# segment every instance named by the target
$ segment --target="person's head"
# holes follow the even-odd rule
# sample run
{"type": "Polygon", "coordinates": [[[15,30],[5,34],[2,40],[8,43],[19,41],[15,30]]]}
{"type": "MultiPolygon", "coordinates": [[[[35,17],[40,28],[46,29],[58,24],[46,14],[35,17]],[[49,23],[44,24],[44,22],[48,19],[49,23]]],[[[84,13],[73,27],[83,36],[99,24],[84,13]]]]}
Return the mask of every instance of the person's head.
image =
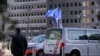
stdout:
{"type": "Polygon", "coordinates": [[[20,28],[15,28],[16,35],[17,34],[19,34],[21,32],[20,28]]]}

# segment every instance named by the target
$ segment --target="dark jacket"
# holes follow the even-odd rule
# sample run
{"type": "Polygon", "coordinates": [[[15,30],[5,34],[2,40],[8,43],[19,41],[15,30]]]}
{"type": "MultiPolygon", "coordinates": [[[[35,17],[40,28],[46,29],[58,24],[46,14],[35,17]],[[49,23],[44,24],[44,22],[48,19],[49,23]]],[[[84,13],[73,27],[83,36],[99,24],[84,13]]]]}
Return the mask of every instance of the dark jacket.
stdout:
{"type": "Polygon", "coordinates": [[[12,54],[24,54],[27,48],[27,41],[25,37],[20,34],[15,34],[17,35],[12,36],[11,49],[12,54]]]}

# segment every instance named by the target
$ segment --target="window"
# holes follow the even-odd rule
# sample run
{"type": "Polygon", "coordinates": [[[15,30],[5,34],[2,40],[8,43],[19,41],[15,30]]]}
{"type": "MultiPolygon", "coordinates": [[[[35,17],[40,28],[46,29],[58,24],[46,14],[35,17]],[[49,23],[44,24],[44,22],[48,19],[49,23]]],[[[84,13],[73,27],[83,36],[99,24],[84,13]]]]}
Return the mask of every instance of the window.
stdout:
{"type": "Polygon", "coordinates": [[[74,11],[74,14],[77,15],[77,11],[74,11]]]}
{"type": "Polygon", "coordinates": [[[81,14],[81,11],[79,11],[79,14],[81,14]]]}
{"type": "Polygon", "coordinates": [[[83,20],[80,18],[79,21],[80,22],[83,20]]]}
{"type": "Polygon", "coordinates": [[[26,16],[29,16],[27,15],[29,14],[25,13],[26,16]]]}
{"type": "Polygon", "coordinates": [[[47,5],[44,5],[44,9],[46,6],[47,5]]]}
{"type": "Polygon", "coordinates": [[[32,8],[34,8],[34,5],[32,5],[32,8]]]}
{"type": "Polygon", "coordinates": [[[22,17],[22,14],[20,14],[20,17],[22,17]]]}
{"type": "Polygon", "coordinates": [[[41,3],[40,7],[43,8],[43,5],[41,3]]]}
{"type": "Polygon", "coordinates": [[[61,7],[61,4],[59,2],[58,7],[61,7]]]}
{"type": "Polygon", "coordinates": [[[11,14],[11,17],[13,17],[13,14],[11,14]]]}
{"type": "Polygon", "coordinates": [[[44,19],[43,22],[44,23],[47,21],[44,19]]]}
{"type": "Polygon", "coordinates": [[[73,15],[73,11],[70,11],[70,15],[73,15]]]}
{"type": "Polygon", "coordinates": [[[91,10],[91,14],[94,14],[94,10],[91,10]]]}
{"type": "Polygon", "coordinates": [[[74,22],[77,23],[77,19],[74,19],[74,22]]]}
{"type": "Polygon", "coordinates": [[[40,23],[42,23],[42,20],[40,20],[40,23]]]}
{"type": "Polygon", "coordinates": [[[36,16],[36,12],[34,12],[35,17],[36,16]]]}
{"type": "Polygon", "coordinates": [[[69,23],[69,21],[70,20],[66,19],[66,23],[69,23]]]}
{"type": "Polygon", "coordinates": [[[10,17],[11,17],[10,13],[9,16],[10,17]]]}
{"type": "Polygon", "coordinates": [[[13,10],[13,7],[10,8],[13,10]]]}
{"type": "Polygon", "coordinates": [[[22,6],[20,6],[20,9],[22,9],[22,6]]]}
{"type": "Polygon", "coordinates": [[[91,21],[94,22],[94,18],[93,17],[91,21]]]}
{"type": "Polygon", "coordinates": [[[50,8],[53,8],[53,5],[50,5],[50,8]]]}
{"type": "Polygon", "coordinates": [[[42,11],[41,13],[40,11],[40,15],[43,15],[42,11]]]}
{"type": "Polygon", "coordinates": [[[24,16],[25,16],[24,12],[23,15],[24,16]]]}
{"type": "Polygon", "coordinates": [[[55,4],[55,9],[57,6],[57,4],[55,4]]]}
{"type": "Polygon", "coordinates": [[[33,12],[31,12],[31,16],[33,16],[33,12]]]}
{"type": "Polygon", "coordinates": [[[25,9],[25,6],[23,6],[23,9],[25,9]]]}
{"type": "Polygon", "coordinates": [[[94,5],[94,1],[92,1],[91,3],[92,7],[94,5]]]}
{"type": "Polygon", "coordinates": [[[62,23],[65,23],[65,20],[63,18],[62,23]]]}
{"type": "Polygon", "coordinates": [[[14,10],[16,10],[16,7],[14,7],[14,10]]]}
{"type": "Polygon", "coordinates": [[[31,20],[31,23],[33,23],[33,20],[31,20]]]}
{"type": "Polygon", "coordinates": [[[19,0],[16,0],[16,2],[19,2],[19,0]]]}
{"type": "Polygon", "coordinates": [[[69,7],[69,5],[70,4],[66,3],[66,7],[69,7]]]}
{"type": "Polygon", "coordinates": [[[71,8],[73,5],[73,3],[70,3],[71,8]]]}
{"type": "Polygon", "coordinates": [[[50,19],[49,24],[52,24],[52,21],[50,19]]]}
{"type": "Polygon", "coordinates": [[[39,4],[37,7],[38,8],[40,8],[39,4]]]}
{"type": "Polygon", "coordinates": [[[73,19],[70,19],[70,23],[73,23],[73,19]]]}
{"type": "Polygon", "coordinates": [[[25,0],[22,1],[25,2],[25,0]]]}
{"type": "Polygon", "coordinates": [[[25,1],[27,2],[28,0],[25,1]]]}
{"type": "Polygon", "coordinates": [[[36,23],[36,20],[34,20],[34,23],[36,23]]]}
{"type": "Polygon", "coordinates": [[[40,23],[38,19],[37,22],[38,23],[40,23]]]}
{"type": "Polygon", "coordinates": [[[22,2],[22,0],[19,1],[22,2]]]}
{"type": "Polygon", "coordinates": [[[14,14],[14,17],[16,17],[16,14],[14,14]]]}
{"type": "Polygon", "coordinates": [[[30,12],[29,14],[28,12],[28,16],[31,16],[30,12]]]}
{"type": "Polygon", "coordinates": [[[29,5],[28,8],[29,9],[32,7],[29,5]]]}
{"type": "Polygon", "coordinates": [[[62,37],[62,30],[60,29],[56,29],[54,30],[50,30],[47,32],[47,36],[46,39],[53,39],[51,40],[57,39],[61,39],[62,37]]]}
{"type": "Polygon", "coordinates": [[[98,40],[99,39],[100,40],[99,36],[100,37],[99,31],[97,31],[99,30],[95,31],[91,30],[93,31],[87,31],[87,35],[86,33],[87,37],[89,37],[89,40],[98,40]],[[97,37],[98,35],[99,37],[97,37]]]}
{"type": "Polygon", "coordinates": [[[39,15],[39,12],[37,12],[37,15],[39,15]]]}
{"type": "Polygon", "coordinates": [[[44,12],[43,14],[45,15],[47,13],[44,12]]]}
{"type": "Polygon", "coordinates": [[[75,1],[75,6],[77,6],[77,3],[75,1]]]}
{"type": "Polygon", "coordinates": [[[19,9],[19,6],[17,6],[17,9],[19,9]]]}
{"type": "MultiPolygon", "coordinates": [[[[72,40],[77,40],[82,39],[82,36],[85,36],[85,31],[80,31],[82,30],[78,31],[74,30],[69,30],[68,33],[69,39],[72,40]]],[[[85,39],[87,39],[86,37],[85,39]]]]}
{"type": "Polygon", "coordinates": [[[65,3],[62,3],[62,7],[65,7],[65,3]]]}
{"type": "Polygon", "coordinates": [[[82,5],[79,1],[79,6],[83,6],[82,5]]]}
{"type": "Polygon", "coordinates": [[[28,9],[28,6],[26,4],[26,9],[28,9]]]}

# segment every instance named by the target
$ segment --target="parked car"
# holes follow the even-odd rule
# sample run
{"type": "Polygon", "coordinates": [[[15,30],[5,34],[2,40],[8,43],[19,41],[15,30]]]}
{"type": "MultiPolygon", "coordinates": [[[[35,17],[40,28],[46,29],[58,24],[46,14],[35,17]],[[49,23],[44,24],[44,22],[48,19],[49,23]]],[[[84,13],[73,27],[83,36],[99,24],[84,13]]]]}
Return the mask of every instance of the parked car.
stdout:
{"type": "Polygon", "coordinates": [[[38,45],[34,45],[33,49],[32,50],[32,54],[35,56],[44,56],[43,43],[43,42],[39,43],[38,45]]]}
{"type": "Polygon", "coordinates": [[[25,56],[32,56],[32,50],[34,47],[35,46],[40,44],[43,43],[45,37],[44,33],[43,35],[39,35],[35,37],[34,37],[29,41],[27,49],[25,53],[25,56]]]}

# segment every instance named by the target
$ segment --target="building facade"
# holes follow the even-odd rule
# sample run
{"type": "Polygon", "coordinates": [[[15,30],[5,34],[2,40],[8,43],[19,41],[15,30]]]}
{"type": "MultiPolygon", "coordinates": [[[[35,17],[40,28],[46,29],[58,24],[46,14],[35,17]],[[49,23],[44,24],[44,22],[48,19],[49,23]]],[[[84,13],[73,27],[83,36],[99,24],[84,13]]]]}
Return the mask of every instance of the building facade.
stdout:
{"type": "MultiPolygon", "coordinates": [[[[96,16],[99,10],[100,6],[99,7],[99,2],[98,1],[100,0],[47,0],[47,7],[48,9],[57,8],[57,7],[62,10],[62,23],[63,27],[78,27],[82,28],[80,27],[86,28],[90,28],[96,26],[97,26],[97,25],[99,21],[97,18],[97,16],[96,16]]],[[[47,24],[50,25],[52,24],[50,22],[52,21],[48,20],[49,23],[47,24]]],[[[47,26],[49,27],[51,26],[47,26]]]]}
{"type": "Polygon", "coordinates": [[[8,6],[9,4],[8,11],[9,17],[14,20],[18,20],[18,22],[17,27],[18,27],[22,30],[22,34],[28,36],[34,36],[45,33],[45,29],[51,27],[52,25],[51,26],[51,22],[48,18],[48,21],[47,18],[45,16],[46,11],[50,9],[57,8],[57,7],[62,10],[62,23],[63,27],[75,27],[90,28],[94,26],[98,26],[97,25],[99,22],[98,18],[96,16],[100,8],[100,4],[99,6],[100,3],[98,1],[100,0],[8,0],[8,6]]]}
{"type": "Polygon", "coordinates": [[[16,27],[18,27],[22,30],[22,34],[28,37],[36,36],[37,35],[46,33],[45,32],[45,30],[47,26],[46,23],[46,19],[44,15],[45,15],[46,9],[46,0],[8,0],[8,6],[9,4],[8,11],[8,12],[10,19],[14,20],[18,20],[18,23],[16,27]]]}

